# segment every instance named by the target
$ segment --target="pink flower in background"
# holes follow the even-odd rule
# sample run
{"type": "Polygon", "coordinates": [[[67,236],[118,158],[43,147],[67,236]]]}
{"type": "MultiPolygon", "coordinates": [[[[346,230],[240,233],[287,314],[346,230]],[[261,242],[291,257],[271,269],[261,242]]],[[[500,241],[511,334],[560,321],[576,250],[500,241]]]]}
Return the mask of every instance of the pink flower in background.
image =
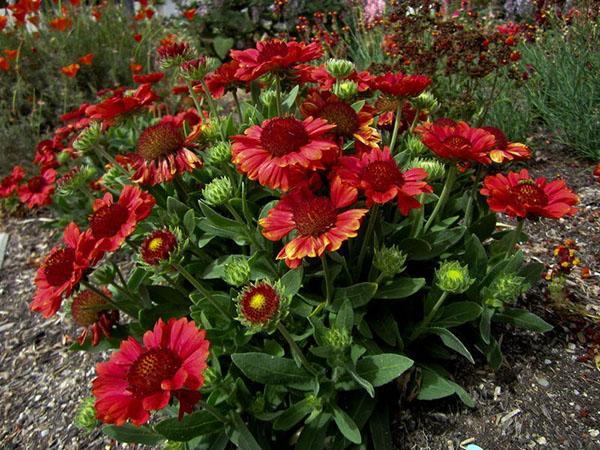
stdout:
{"type": "Polygon", "coordinates": [[[365,0],[364,5],[364,14],[366,23],[371,23],[377,19],[382,17],[384,12],[386,3],[385,0],[365,0]]]}

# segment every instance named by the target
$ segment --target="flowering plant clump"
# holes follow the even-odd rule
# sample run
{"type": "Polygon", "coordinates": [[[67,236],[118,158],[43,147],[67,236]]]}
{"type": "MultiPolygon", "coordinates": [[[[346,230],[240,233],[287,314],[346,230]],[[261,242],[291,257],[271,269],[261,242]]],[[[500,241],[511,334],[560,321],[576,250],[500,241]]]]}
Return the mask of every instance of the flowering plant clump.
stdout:
{"type": "Polygon", "coordinates": [[[83,105],[64,119],[67,124],[39,146],[35,162],[41,174],[29,177],[18,167],[0,184],[2,197],[18,198],[29,207],[51,204],[64,231],[64,242],[51,250],[39,268],[31,309],[49,317],[70,304],[70,315],[82,331],[73,349],[113,349],[109,359],[98,364],[91,391],[95,399],[93,408],[86,399],[76,421],[88,429],[103,421],[105,433],[120,441],[154,444],[168,440],[204,447],[234,445],[242,449],[295,448],[301,449],[385,446],[394,380],[404,377],[423,402],[454,395],[471,407],[475,402],[447,371],[457,358],[498,368],[503,356],[492,323],[505,323],[543,332],[552,327],[520,305],[520,295],[540,278],[542,267],[528,262],[515,246],[526,238],[521,229],[528,220],[554,220],[574,214],[577,197],[562,182],[535,178],[525,169],[511,170],[512,164],[526,162],[531,152],[524,144],[510,143],[501,131],[432,115],[438,101],[427,91],[437,80],[421,74],[357,72],[352,61],[327,61],[319,44],[264,40],[251,49],[231,51],[232,61],[217,68],[186,42],[170,39],[158,48],[156,60],[164,70],[159,77],[177,87],[160,95],[150,82],[110,90],[94,104],[83,105]],[[517,218],[515,230],[496,230],[498,212],[517,218]],[[136,265],[125,274],[113,256],[127,253],[136,265]],[[411,121],[388,112],[413,110],[411,121]],[[332,78],[323,85],[320,74],[332,72],[332,78]],[[351,79],[355,89],[337,89],[351,79]]]}

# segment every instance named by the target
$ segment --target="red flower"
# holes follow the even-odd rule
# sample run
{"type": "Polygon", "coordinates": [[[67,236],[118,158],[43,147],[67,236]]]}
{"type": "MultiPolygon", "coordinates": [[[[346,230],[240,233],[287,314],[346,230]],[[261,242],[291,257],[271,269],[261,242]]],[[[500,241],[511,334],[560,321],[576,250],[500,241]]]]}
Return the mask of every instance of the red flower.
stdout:
{"type": "MultiPolygon", "coordinates": [[[[82,291],[75,296],[71,305],[71,314],[75,323],[84,329],[78,338],[79,345],[84,345],[88,335],[91,331],[92,337],[91,342],[92,346],[98,345],[102,336],[110,337],[113,326],[118,323],[119,317],[119,312],[111,307],[104,298],[97,293],[87,289],[82,291]]],[[[103,289],[103,293],[110,298],[110,291],[103,289]]]]}
{"type": "Polygon", "coordinates": [[[338,146],[325,135],[336,126],[321,119],[308,117],[303,122],[292,117],[276,117],[265,121],[259,126],[252,126],[245,131],[243,135],[233,136],[232,161],[242,173],[246,174],[251,180],[257,180],[264,186],[274,189],[279,189],[286,191],[303,176],[305,171],[324,168],[324,163],[333,160],[339,151],[338,146]]]}
{"type": "Polygon", "coordinates": [[[136,74],[142,71],[143,67],[141,64],[136,63],[132,63],[129,65],[130,71],[133,73],[131,74],[136,74]]]}
{"type": "Polygon", "coordinates": [[[596,182],[600,183],[600,163],[597,163],[593,171],[593,175],[596,179],[596,182]]]}
{"type": "Polygon", "coordinates": [[[236,60],[223,64],[206,77],[206,84],[211,94],[215,98],[220,98],[229,90],[234,90],[239,86],[248,84],[240,81],[235,74],[239,68],[239,64],[236,60]]]}
{"type": "Polygon", "coordinates": [[[65,228],[63,239],[65,245],[60,247],[54,247],[46,257],[37,272],[35,280],[36,292],[30,307],[32,311],[40,312],[43,316],[47,318],[55,314],[60,307],[63,298],[69,296],[78,285],[86,270],[92,266],[99,260],[101,255],[91,256],[94,243],[88,232],[82,234],[75,223],[71,223],[65,228]]]}
{"type": "Polygon", "coordinates": [[[490,152],[494,149],[496,140],[493,134],[479,128],[471,128],[466,122],[459,122],[454,126],[449,124],[436,122],[424,124],[416,127],[415,131],[421,134],[421,138],[422,142],[441,158],[448,159],[463,163],[477,162],[483,164],[490,164],[490,152]]]}
{"type": "Polygon", "coordinates": [[[9,61],[6,57],[0,56],[0,70],[4,71],[6,72],[10,70],[10,65],[9,61]]]}
{"type": "Polygon", "coordinates": [[[424,75],[406,75],[402,73],[393,73],[389,72],[384,75],[378,76],[372,81],[372,87],[386,94],[401,97],[415,97],[422,93],[431,83],[431,79],[424,75]]]}
{"type": "Polygon", "coordinates": [[[354,190],[359,189],[365,193],[368,207],[374,204],[384,204],[396,198],[399,211],[406,216],[412,208],[420,208],[421,204],[414,198],[420,194],[432,192],[432,188],[424,181],[427,177],[427,171],[417,168],[401,172],[387,147],[384,150],[374,149],[368,152],[364,152],[360,158],[352,156],[340,158],[338,162],[340,166],[336,171],[336,175],[345,183],[351,186],[354,190]]]}
{"type": "Polygon", "coordinates": [[[125,95],[125,92],[121,90],[116,92],[110,97],[95,105],[92,105],[86,108],[86,113],[90,119],[101,120],[104,126],[109,126],[126,115],[130,114],[139,109],[152,103],[159,98],[152,90],[151,84],[143,84],[138,87],[137,90],[130,95],[125,95]]]}
{"type": "Polygon", "coordinates": [[[97,23],[98,22],[101,20],[102,14],[102,13],[98,7],[93,7],[92,10],[91,14],[97,23]]]}
{"type": "Polygon", "coordinates": [[[106,193],[103,198],[94,200],[93,213],[89,216],[90,232],[95,241],[96,250],[104,252],[112,252],[119,248],[126,238],[134,232],[138,223],[146,218],[151,214],[155,201],[151,195],[134,186],[126,185],[123,189],[117,202],[114,202],[112,194],[106,193]]]}
{"type": "Polygon", "coordinates": [[[147,236],[142,243],[140,250],[141,256],[144,262],[151,265],[155,265],[162,261],[167,260],[177,245],[177,238],[170,230],[156,230],[147,236]]]}
{"type": "Polygon", "coordinates": [[[270,321],[277,314],[281,302],[280,297],[276,289],[267,282],[259,282],[259,283],[247,286],[241,293],[239,299],[239,312],[245,321],[253,325],[263,325],[270,321]]]}
{"type": "Polygon", "coordinates": [[[278,72],[286,70],[297,64],[303,63],[320,58],[323,54],[321,46],[317,41],[309,44],[294,42],[286,42],[275,39],[272,40],[259,41],[255,48],[242,51],[232,50],[231,55],[232,59],[238,62],[240,66],[235,75],[240,79],[246,81],[250,81],[258,78],[264,74],[270,72],[278,72]]]}
{"type": "MultiPolygon", "coordinates": [[[[12,11],[12,12],[17,24],[24,25],[26,16],[31,13],[36,13],[39,9],[41,5],[41,0],[17,0],[13,5],[8,5],[8,9],[12,11]]],[[[30,16],[30,21],[32,19],[30,16]]]]}
{"type": "Polygon", "coordinates": [[[57,167],[58,165],[56,154],[60,149],[59,147],[55,147],[53,140],[42,140],[37,144],[35,153],[33,161],[36,165],[40,166],[40,171],[42,172],[47,169],[57,167]]]}
{"type": "Polygon", "coordinates": [[[1,15],[0,16],[0,31],[1,31],[6,27],[8,20],[7,16],[1,15]]]}
{"type": "Polygon", "coordinates": [[[192,52],[192,50],[188,44],[184,42],[169,41],[169,42],[163,44],[157,48],[157,52],[159,59],[163,60],[176,59],[184,59],[190,56],[192,52]]]}
{"type": "Polygon", "coordinates": [[[480,128],[494,135],[495,141],[494,149],[490,153],[490,158],[493,162],[500,163],[507,161],[519,161],[529,159],[531,156],[531,150],[525,145],[521,143],[510,143],[503,132],[497,128],[489,126],[485,126],[480,128]]]}
{"type": "Polygon", "coordinates": [[[18,187],[19,200],[31,209],[37,206],[44,206],[50,204],[52,195],[55,189],[54,182],[56,178],[56,171],[53,169],[47,169],[41,173],[41,175],[33,177],[25,184],[18,187]]]}
{"type": "Polygon", "coordinates": [[[93,53],[89,53],[79,58],[79,63],[83,65],[92,65],[95,55],[93,53]]]}
{"type": "Polygon", "coordinates": [[[197,13],[197,9],[195,8],[191,8],[189,9],[188,9],[183,12],[183,16],[190,21],[194,19],[197,13]]]}
{"type": "Polygon", "coordinates": [[[18,166],[14,166],[10,174],[0,180],[0,199],[9,197],[11,194],[17,190],[18,184],[25,176],[25,172],[21,166],[17,165],[18,166]]]}
{"type": "Polygon", "coordinates": [[[49,22],[50,27],[58,31],[64,32],[67,29],[72,26],[72,20],[69,18],[65,16],[61,16],[49,21],[48,24],[49,22]]]}
{"type": "Polygon", "coordinates": [[[71,78],[73,78],[76,76],[80,69],[80,65],[76,63],[75,63],[65,66],[60,69],[63,74],[71,78]]]}
{"type": "Polygon", "coordinates": [[[364,105],[358,113],[347,103],[341,100],[333,94],[326,92],[313,91],[299,108],[304,116],[310,116],[325,119],[328,123],[337,125],[333,131],[338,137],[345,140],[352,139],[366,147],[377,148],[381,137],[375,128],[371,127],[374,120],[372,110],[369,106],[364,105]]]}
{"type": "Polygon", "coordinates": [[[137,74],[133,75],[133,81],[138,84],[154,84],[160,82],[164,77],[164,72],[153,72],[147,74],[139,75],[137,74]]]}
{"type": "Polygon", "coordinates": [[[205,338],[205,331],[197,329],[194,322],[185,318],[177,319],[172,318],[165,324],[160,318],[152,331],[144,333],[143,344],[131,337],[121,343],[120,350],[112,354],[108,362],[100,363],[96,366],[97,376],[92,385],[92,391],[96,399],[95,405],[97,418],[103,422],[122,425],[128,420],[139,426],[149,421],[149,411],[162,409],[168,405],[172,395],[179,399],[180,407],[179,416],[191,412],[202,395],[197,391],[204,383],[203,371],[207,368],[206,362],[209,350],[209,342],[205,338]]]}
{"type": "Polygon", "coordinates": [[[4,49],[3,52],[9,60],[15,60],[19,53],[19,50],[8,49],[4,49]]]}
{"type": "Polygon", "coordinates": [[[282,248],[276,259],[283,259],[290,268],[298,267],[304,257],[319,257],[327,251],[335,251],[339,249],[344,241],[356,236],[363,216],[367,213],[368,209],[352,209],[341,212],[339,211],[354,202],[356,195],[350,187],[342,184],[340,180],[336,178],[331,186],[330,196],[317,196],[307,188],[296,189],[282,198],[259,223],[263,227],[262,234],[268,239],[274,241],[280,240],[295,230],[295,236],[282,248]]]}
{"type": "Polygon", "coordinates": [[[133,35],[133,37],[135,41],[139,43],[140,42],[141,42],[143,36],[141,34],[137,33],[133,35]]]}
{"type": "Polygon", "coordinates": [[[118,162],[126,166],[133,166],[135,172],[132,178],[133,182],[149,185],[154,185],[170,181],[175,177],[198,168],[202,167],[202,161],[192,150],[195,146],[194,141],[201,132],[201,123],[194,126],[191,133],[186,137],[184,133],[183,119],[172,116],[164,116],[158,124],[146,128],[139,137],[136,148],[136,152],[117,157],[118,162]]]}
{"type": "Polygon", "coordinates": [[[519,172],[510,172],[506,175],[500,174],[485,177],[481,194],[488,197],[487,202],[492,211],[505,213],[513,217],[534,217],[538,216],[557,219],[567,215],[573,215],[577,211],[574,207],[578,202],[578,197],[565,184],[563,180],[556,180],[549,182],[543,177],[535,179],[531,178],[527,170],[523,169],[519,172]]]}

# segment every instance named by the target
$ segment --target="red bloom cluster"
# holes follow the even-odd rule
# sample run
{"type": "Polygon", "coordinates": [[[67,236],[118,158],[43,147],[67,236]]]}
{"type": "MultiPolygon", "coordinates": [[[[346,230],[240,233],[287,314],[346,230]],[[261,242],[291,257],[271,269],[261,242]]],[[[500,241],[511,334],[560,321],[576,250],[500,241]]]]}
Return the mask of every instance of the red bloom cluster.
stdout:
{"type": "Polygon", "coordinates": [[[102,121],[103,126],[109,126],[125,116],[143,107],[151,104],[159,98],[152,90],[151,84],[141,84],[134,92],[129,95],[122,89],[118,90],[110,97],[94,105],[88,106],[85,112],[90,119],[102,121]]]}
{"type": "Polygon", "coordinates": [[[420,94],[431,84],[432,80],[428,77],[424,75],[406,75],[402,73],[389,73],[376,77],[372,82],[372,88],[380,91],[385,94],[397,97],[414,97],[420,94]]]}

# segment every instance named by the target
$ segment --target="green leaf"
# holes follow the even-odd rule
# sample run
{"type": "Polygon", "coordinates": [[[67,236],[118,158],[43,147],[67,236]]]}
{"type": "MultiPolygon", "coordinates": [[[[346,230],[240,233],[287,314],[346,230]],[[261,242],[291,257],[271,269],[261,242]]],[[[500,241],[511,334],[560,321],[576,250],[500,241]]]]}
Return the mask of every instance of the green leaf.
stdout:
{"type": "Polygon", "coordinates": [[[257,352],[252,352],[248,353],[239,353],[231,355],[232,361],[250,380],[263,384],[284,385],[310,382],[312,379],[311,375],[303,369],[298,367],[295,362],[291,359],[277,357],[257,352]]]}
{"type": "Polygon", "coordinates": [[[374,313],[373,317],[369,322],[374,332],[387,344],[391,346],[396,346],[398,342],[402,341],[397,321],[394,318],[389,308],[382,308],[374,313]]]}
{"type": "Polygon", "coordinates": [[[360,283],[348,287],[335,289],[334,303],[341,307],[342,302],[346,299],[350,300],[353,308],[357,308],[366,305],[373,297],[379,286],[375,283],[371,283],[366,282],[360,283]]]}
{"type": "Polygon", "coordinates": [[[300,401],[293,405],[285,411],[277,418],[273,424],[273,428],[276,430],[289,430],[299,422],[313,410],[313,400],[308,398],[300,401]]]}
{"type": "Polygon", "coordinates": [[[381,450],[392,450],[394,447],[392,443],[392,436],[390,428],[389,408],[385,401],[380,401],[377,408],[369,421],[369,427],[374,449],[381,450]]]}
{"type": "Polygon", "coordinates": [[[370,382],[375,387],[381,386],[395,379],[407,370],[413,365],[413,361],[407,357],[397,354],[390,353],[367,356],[359,360],[356,366],[356,370],[359,376],[370,382]]]}
{"type": "Polygon", "coordinates": [[[303,276],[303,270],[302,265],[296,269],[288,271],[281,277],[280,281],[287,295],[291,297],[297,294],[302,286],[303,276]]]}
{"type": "Polygon", "coordinates": [[[362,387],[366,390],[370,397],[375,398],[375,393],[373,385],[368,381],[360,376],[353,367],[349,363],[347,370],[350,374],[353,379],[362,387]]]}
{"type": "Polygon", "coordinates": [[[359,100],[351,105],[352,108],[358,113],[364,106],[366,102],[365,100],[359,100]]]}
{"type": "Polygon", "coordinates": [[[545,267],[543,263],[533,262],[525,265],[519,270],[518,275],[525,278],[533,287],[540,281],[542,272],[543,272],[545,267]]]}
{"type": "Polygon", "coordinates": [[[333,406],[333,416],[334,420],[340,431],[344,436],[347,439],[353,443],[360,444],[362,441],[361,433],[353,419],[345,412],[337,406],[333,406]]]}
{"type": "Polygon", "coordinates": [[[488,260],[486,252],[478,237],[474,234],[472,234],[465,239],[465,261],[468,265],[470,274],[473,278],[479,279],[485,275],[487,270],[487,262],[488,260]]]}
{"type": "Polygon", "coordinates": [[[487,307],[483,309],[481,317],[479,326],[481,338],[486,344],[490,344],[491,334],[491,320],[494,314],[495,310],[487,307]]]}
{"type": "Polygon", "coordinates": [[[553,326],[549,324],[538,316],[534,314],[524,310],[516,308],[507,308],[502,312],[494,315],[494,319],[498,321],[511,324],[518,327],[533,331],[542,332],[547,332],[553,329],[553,326]]]}
{"type": "Polygon", "coordinates": [[[296,450],[312,450],[325,448],[325,441],[327,430],[331,417],[331,415],[326,413],[322,413],[313,420],[313,421],[305,425],[301,432],[300,436],[296,445],[296,450]]]}
{"type": "Polygon", "coordinates": [[[484,216],[477,221],[470,227],[474,232],[474,234],[478,237],[480,241],[484,241],[490,237],[494,232],[496,228],[496,213],[491,213],[484,216]]]}
{"type": "Polygon", "coordinates": [[[149,445],[156,445],[165,439],[162,436],[156,433],[146,426],[142,426],[138,427],[130,424],[125,424],[121,426],[110,425],[103,427],[103,433],[116,440],[123,443],[133,443],[149,445]]]}
{"type": "Polygon", "coordinates": [[[181,442],[185,442],[199,436],[203,436],[222,431],[223,427],[222,423],[216,419],[206,411],[202,410],[186,415],[185,415],[181,421],[176,418],[172,418],[164,420],[155,425],[154,430],[169,440],[181,442]]]}
{"type": "Polygon", "coordinates": [[[427,255],[431,252],[432,248],[430,244],[426,241],[422,239],[414,238],[406,238],[401,241],[398,246],[400,250],[406,253],[409,259],[416,259],[421,256],[427,255]]]}
{"type": "Polygon", "coordinates": [[[188,298],[181,293],[175,289],[169,286],[155,285],[145,286],[148,292],[150,300],[157,304],[182,305],[192,305],[188,298]]]}
{"type": "Polygon", "coordinates": [[[458,302],[452,303],[442,308],[438,318],[434,324],[436,327],[447,328],[455,327],[474,320],[480,316],[483,308],[476,303],[465,301],[463,302],[458,302]]]}
{"type": "Polygon", "coordinates": [[[183,223],[186,230],[188,234],[192,235],[194,231],[196,226],[196,222],[195,213],[193,209],[189,209],[185,214],[183,218],[183,223]]]}
{"type": "Polygon", "coordinates": [[[213,41],[213,45],[215,52],[220,59],[223,60],[225,59],[229,51],[234,45],[234,39],[230,37],[216,36],[213,41]]]}
{"type": "Polygon", "coordinates": [[[233,418],[233,426],[234,428],[230,436],[231,441],[239,448],[243,450],[262,450],[260,445],[258,443],[238,413],[235,412],[232,414],[233,418]]]}
{"type": "Polygon", "coordinates": [[[282,104],[287,108],[285,109],[291,110],[295,103],[299,90],[299,85],[296,85],[290,92],[287,96],[283,101],[282,104]]]}
{"type": "Polygon", "coordinates": [[[184,203],[173,197],[168,197],[166,203],[167,207],[167,211],[172,214],[182,217],[190,208],[184,203]]]}
{"type": "Polygon", "coordinates": [[[419,291],[425,284],[425,279],[423,278],[400,277],[395,279],[388,283],[379,287],[375,295],[375,298],[380,299],[402,299],[410,296],[419,291]]]}
{"type": "Polygon", "coordinates": [[[434,400],[446,397],[455,394],[455,388],[447,379],[441,376],[436,372],[428,368],[422,368],[422,379],[419,393],[417,397],[420,400],[434,400]]]}
{"type": "Polygon", "coordinates": [[[446,329],[442,328],[430,327],[426,331],[430,332],[439,336],[444,344],[448,347],[465,357],[468,361],[474,364],[473,357],[469,351],[464,345],[453,333],[446,329]]]}
{"type": "Polygon", "coordinates": [[[335,326],[337,329],[344,330],[351,332],[353,326],[354,320],[354,312],[350,300],[346,299],[343,303],[338,312],[336,318],[335,322],[335,326]]]}

